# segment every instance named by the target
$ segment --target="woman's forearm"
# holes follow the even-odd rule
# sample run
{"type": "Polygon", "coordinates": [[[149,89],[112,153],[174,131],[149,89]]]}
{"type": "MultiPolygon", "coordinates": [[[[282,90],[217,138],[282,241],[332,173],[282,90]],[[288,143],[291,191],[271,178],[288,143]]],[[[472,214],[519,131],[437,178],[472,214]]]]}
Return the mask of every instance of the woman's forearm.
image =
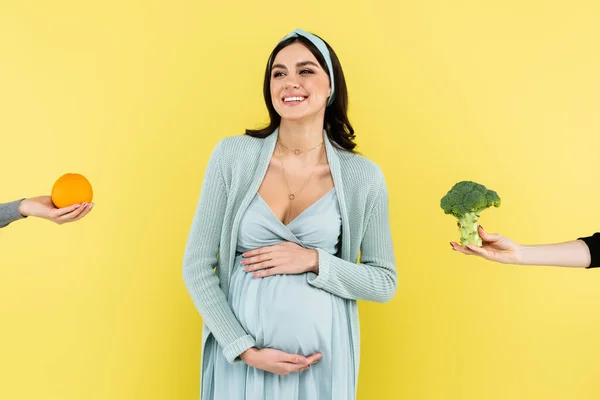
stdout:
{"type": "Polygon", "coordinates": [[[591,258],[589,249],[585,242],[580,240],[554,244],[540,245],[520,245],[520,254],[517,264],[528,265],[555,266],[578,268],[587,268],[591,262],[591,258]]]}

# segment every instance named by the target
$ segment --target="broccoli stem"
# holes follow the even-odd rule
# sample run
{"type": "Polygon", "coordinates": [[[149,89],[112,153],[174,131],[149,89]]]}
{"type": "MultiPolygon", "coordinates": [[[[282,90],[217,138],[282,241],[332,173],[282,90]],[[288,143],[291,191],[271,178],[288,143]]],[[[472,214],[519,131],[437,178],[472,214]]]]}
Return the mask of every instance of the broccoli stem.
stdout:
{"type": "Polygon", "coordinates": [[[464,246],[467,244],[472,244],[478,246],[482,246],[482,240],[478,233],[478,219],[481,214],[475,213],[465,213],[459,220],[460,225],[459,229],[461,236],[460,243],[464,246]]]}

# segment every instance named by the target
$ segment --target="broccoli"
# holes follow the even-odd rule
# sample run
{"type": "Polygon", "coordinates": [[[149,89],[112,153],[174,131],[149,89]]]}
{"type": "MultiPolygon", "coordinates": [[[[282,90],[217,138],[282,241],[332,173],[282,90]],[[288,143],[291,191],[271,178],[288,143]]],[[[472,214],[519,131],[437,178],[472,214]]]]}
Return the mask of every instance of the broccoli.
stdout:
{"type": "Polygon", "coordinates": [[[462,181],[455,184],[452,188],[441,200],[441,207],[445,214],[450,214],[457,218],[459,222],[459,230],[461,234],[460,245],[471,244],[481,246],[482,240],[478,232],[478,220],[482,211],[492,206],[499,207],[501,202],[499,195],[494,191],[488,189],[484,186],[475,182],[469,181],[462,181]]]}

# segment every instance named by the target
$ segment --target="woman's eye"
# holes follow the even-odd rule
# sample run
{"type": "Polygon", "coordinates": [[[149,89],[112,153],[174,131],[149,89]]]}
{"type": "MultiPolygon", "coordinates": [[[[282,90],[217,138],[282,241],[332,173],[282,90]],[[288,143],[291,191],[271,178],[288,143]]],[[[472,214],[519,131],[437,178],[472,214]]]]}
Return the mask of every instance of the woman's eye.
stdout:
{"type": "Polygon", "coordinates": [[[273,75],[274,78],[276,78],[283,75],[283,72],[275,72],[273,75]]]}
{"type": "Polygon", "coordinates": [[[299,73],[302,74],[306,74],[306,73],[310,74],[314,73],[312,72],[314,71],[307,69],[303,70],[299,73]]]}

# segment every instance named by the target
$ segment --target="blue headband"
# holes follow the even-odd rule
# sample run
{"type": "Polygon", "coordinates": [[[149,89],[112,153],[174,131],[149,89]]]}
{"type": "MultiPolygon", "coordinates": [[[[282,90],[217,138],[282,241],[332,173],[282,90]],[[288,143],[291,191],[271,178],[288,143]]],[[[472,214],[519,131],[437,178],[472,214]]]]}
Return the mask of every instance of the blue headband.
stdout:
{"type": "Polygon", "coordinates": [[[335,92],[334,75],[331,58],[329,51],[326,45],[323,40],[314,35],[300,29],[296,29],[291,33],[286,36],[279,41],[281,42],[292,37],[302,36],[309,40],[313,45],[317,48],[324,58],[326,63],[329,70],[330,83],[331,87],[331,94],[327,104],[328,106],[332,104],[335,96],[335,92]]]}

